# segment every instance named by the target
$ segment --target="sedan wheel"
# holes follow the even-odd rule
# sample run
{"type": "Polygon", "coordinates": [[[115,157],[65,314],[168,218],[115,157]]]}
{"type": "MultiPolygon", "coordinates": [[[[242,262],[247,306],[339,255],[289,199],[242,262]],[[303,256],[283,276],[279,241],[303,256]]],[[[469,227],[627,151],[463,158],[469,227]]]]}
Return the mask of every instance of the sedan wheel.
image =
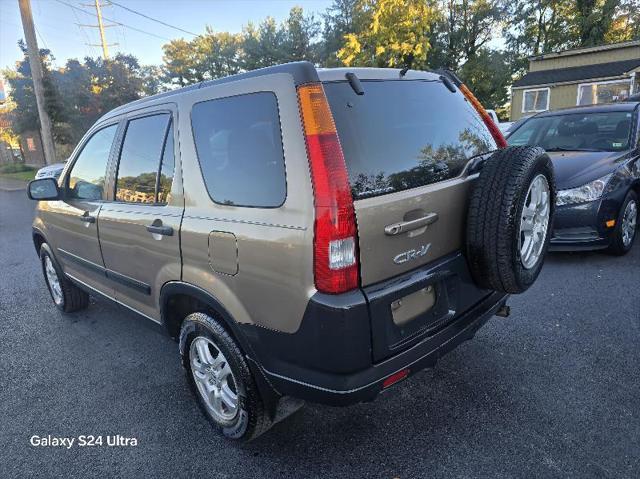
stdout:
{"type": "Polygon", "coordinates": [[[634,239],[637,227],[638,209],[636,201],[631,200],[627,204],[623,216],[621,225],[622,241],[625,247],[629,247],[632,243],[634,239]]]}

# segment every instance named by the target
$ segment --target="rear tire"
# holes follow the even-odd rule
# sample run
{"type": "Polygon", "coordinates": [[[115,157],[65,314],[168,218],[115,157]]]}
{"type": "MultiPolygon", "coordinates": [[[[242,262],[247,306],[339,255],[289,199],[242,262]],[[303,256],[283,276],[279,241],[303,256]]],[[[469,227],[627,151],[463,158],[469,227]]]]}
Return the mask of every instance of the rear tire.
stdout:
{"type": "Polygon", "coordinates": [[[239,442],[246,442],[254,439],[269,429],[272,423],[265,409],[264,404],[254,379],[239,347],[221,324],[212,317],[203,313],[193,313],[186,317],[182,325],[180,336],[180,351],[182,363],[187,375],[188,382],[201,410],[209,421],[225,438],[239,442]],[[215,400],[222,395],[226,396],[221,402],[215,400]]]}
{"type": "Polygon", "coordinates": [[[89,295],[71,282],[64,274],[54,257],[50,248],[47,243],[43,243],[40,248],[40,257],[45,281],[53,301],[57,308],[66,313],[70,313],[85,309],[89,306],[89,295]]]}
{"type": "Polygon", "coordinates": [[[627,254],[633,246],[637,232],[638,214],[638,195],[631,189],[627,194],[620,210],[611,244],[608,250],[611,254],[621,256],[627,254]]]}
{"type": "Polygon", "coordinates": [[[472,191],[468,213],[466,245],[467,257],[473,279],[482,288],[514,294],[526,291],[538,277],[548,248],[552,229],[556,194],[553,167],[550,159],[543,149],[535,147],[510,147],[495,152],[484,164],[472,191]]]}

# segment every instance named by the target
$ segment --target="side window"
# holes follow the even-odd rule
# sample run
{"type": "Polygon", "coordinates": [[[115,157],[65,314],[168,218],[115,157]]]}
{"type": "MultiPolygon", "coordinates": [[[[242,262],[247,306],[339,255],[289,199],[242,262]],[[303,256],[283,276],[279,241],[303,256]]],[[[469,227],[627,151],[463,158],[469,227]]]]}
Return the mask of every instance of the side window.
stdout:
{"type": "Polygon", "coordinates": [[[160,169],[160,174],[158,182],[158,194],[157,203],[166,203],[169,201],[171,189],[173,181],[175,165],[174,150],[173,125],[171,123],[167,136],[162,157],[160,169]]]}
{"type": "Polygon", "coordinates": [[[286,183],[284,159],[277,101],[274,93],[260,92],[198,103],[192,109],[192,125],[197,153],[206,186],[210,196],[215,202],[230,205],[252,207],[280,207],[286,198],[286,183]]]}
{"type": "Polygon", "coordinates": [[[112,145],[117,129],[117,125],[112,125],[95,132],[84,146],[73,166],[69,175],[67,193],[67,197],[71,199],[92,200],[99,200],[103,199],[107,163],[112,145]]]}
{"type": "Polygon", "coordinates": [[[158,173],[168,126],[170,119],[170,114],[158,114],[129,121],[121,149],[117,176],[115,197],[117,201],[156,204],[156,196],[158,173]]]}

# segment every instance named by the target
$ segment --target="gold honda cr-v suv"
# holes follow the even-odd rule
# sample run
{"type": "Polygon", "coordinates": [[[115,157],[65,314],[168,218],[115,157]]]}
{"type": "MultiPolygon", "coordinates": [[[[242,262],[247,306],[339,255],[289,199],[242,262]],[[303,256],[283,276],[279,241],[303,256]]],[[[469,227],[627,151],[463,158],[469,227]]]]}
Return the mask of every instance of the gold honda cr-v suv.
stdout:
{"type": "Polygon", "coordinates": [[[207,418],[229,439],[250,440],[296,409],[305,400],[341,406],[371,399],[385,389],[424,368],[473,335],[493,314],[507,315],[506,296],[526,290],[537,278],[548,247],[555,192],[552,166],[545,152],[537,148],[506,148],[501,133],[467,88],[452,73],[386,69],[318,69],[302,61],[202,83],[137,101],[112,110],[90,128],[69,159],[60,178],[33,180],[28,195],[38,201],[32,235],[54,303],[65,313],[87,308],[89,294],[107,298],[163,326],[177,340],[188,383],[207,418]]]}

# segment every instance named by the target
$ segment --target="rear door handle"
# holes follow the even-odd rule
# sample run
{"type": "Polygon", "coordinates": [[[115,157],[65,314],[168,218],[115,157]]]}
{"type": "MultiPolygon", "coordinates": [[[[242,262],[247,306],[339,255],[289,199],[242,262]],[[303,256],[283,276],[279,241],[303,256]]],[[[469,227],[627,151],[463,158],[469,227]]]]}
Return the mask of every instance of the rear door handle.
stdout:
{"type": "Polygon", "coordinates": [[[385,234],[390,236],[394,236],[403,233],[421,228],[432,224],[438,220],[438,213],[430,213],[422,217],[412,220],[404,221],[392,224],[385,226],[385,234]]]}
{"type": "Polygon", "coordinates": [[[172,236],[173,234],[173,228],[169,226],[155,225],[153,224],[146,227],[147,231],[151,232],[152,234],[156,234],[166,236],[172,236]]]}

